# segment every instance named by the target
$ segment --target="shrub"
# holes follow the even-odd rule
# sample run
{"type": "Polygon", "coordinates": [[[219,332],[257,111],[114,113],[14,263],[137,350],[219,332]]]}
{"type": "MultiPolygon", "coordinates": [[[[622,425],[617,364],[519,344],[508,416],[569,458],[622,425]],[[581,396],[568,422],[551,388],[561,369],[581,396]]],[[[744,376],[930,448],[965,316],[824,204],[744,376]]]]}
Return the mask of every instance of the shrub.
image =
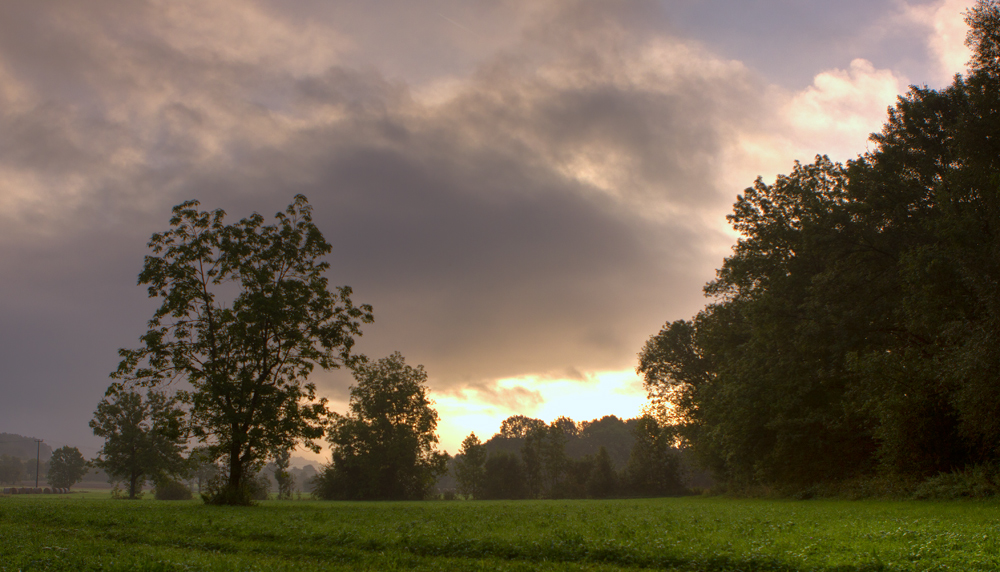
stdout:
{"type": "Polygon", "coordinates": [[[997,469],[993,467],[981,465],[977,465],[964,469],[940,474],[926,480],[917,487],[913,494],[914,499],[949,499],[970,498],[979,499],[992,497],[998,494],[997,469]]]}
{"type": "Polygon", "coordinates": [[[228,478],[224,473],[220,473],[209,479],[205,487],[205,492],[201,493],[201,498],[206,504],[244,506],[254,505],[254,501],[268,500],[270,495],[270,482],[265,475],[261,473],[249,478],[245,478],[242,486],[237,490],[228,487],[228,478]]]}
{"type": "Polygon", "coordinates": [[[244,486],[234,490],[228,487],[228,481],[227,476],[220,472],[209,478],[205,485],[204,491],[199,494],[205,504],[246,506],[254,503],[245,482],[244,486]]]}
{"type": "Polygon", "coordinates": [[[189,500],[193,498],[191,490],[181,482],[170,479],[163,479],[156,484],[154,491],[154,498],[157,500],[189,500]]]}
{"type": "Polygon", "coordinates": [[[268,500],[270,497],[270,492],[271,484],[267,477],[262,472],[253,478],[247,480],[247,488],[251,499],[259,501],[260,500],[268,500]]]}
{"type": "Polygon", "coordinates": [[[111,491],[111,498],[118,500],[141,500],[143,493],[141,489],[136,493],[134,497],[129,497],[127,490],[123,489],[121,481],[114,481],[112,490],[111,491]]]}

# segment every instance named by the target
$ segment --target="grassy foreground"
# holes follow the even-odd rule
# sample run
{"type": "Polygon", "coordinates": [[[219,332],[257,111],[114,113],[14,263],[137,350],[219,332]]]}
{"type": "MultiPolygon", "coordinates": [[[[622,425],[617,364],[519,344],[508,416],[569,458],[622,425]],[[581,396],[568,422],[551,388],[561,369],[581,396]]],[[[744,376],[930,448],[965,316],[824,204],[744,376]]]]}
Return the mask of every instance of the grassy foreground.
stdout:
{"type": "Polygon", "coordinates": [[[591,501],[442,502],[404,503],[327,503],[315,501],[270,501],[253,508],[208,507],[197,501],[119,501],[97,493],[60,496],[0,497],[0,571],[31,570],[289,570],[627,570],[753,571],[1000,570],[1000,503],[957,502],[778,501],[705,498],[591,501]]]}

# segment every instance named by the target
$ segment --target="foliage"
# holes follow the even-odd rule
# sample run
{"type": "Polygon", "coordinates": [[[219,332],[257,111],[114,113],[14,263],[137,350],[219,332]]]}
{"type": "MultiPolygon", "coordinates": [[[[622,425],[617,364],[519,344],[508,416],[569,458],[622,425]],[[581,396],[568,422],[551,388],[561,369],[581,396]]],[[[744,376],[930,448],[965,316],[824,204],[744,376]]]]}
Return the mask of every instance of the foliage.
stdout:
{"type": "Polygon", "coordinates": [[[795,502],[712,498],[436,503],[388,502],[373,503],[265,502],[255,511],[223,506],[207,512],[193,503],[115,503],[93,494],[78,494],[71,497],[24,495],[4,499],[0,531],[0,570],[270,570],[291,572],[305,570],[628,570],[647,569],[716,572],[742,570],[765,572],[849,572],[949,570],[983,571],[1000,569],[995,501],[965,502],[795,502]]]}
{"type": "Polygon", "coordinates": [[[544,423],[529,430],[524,439],[520,453],[520,457],[523,464],[523,471],[525,488],[527,492],[527,498],[542,498],[544,490],[543,473],[543,462],[542,451],[544,442],[548,434],[548,428],[544,423]]]}
{"type": "Polygon", "coordinates": [[[1000,2],[981,0],[966,14],[973,57],[969,73],[942,90],[913,87],[891,110],[881,132],[871,136],[876,148],[843,166],[821,156],[766,185],[760,178],[739,197],[728,220],[742,236],[705,291],[712,303],[692,319],[670,322],[641,349],[638,371],[643,374],[654,412],[700,460],[731,488],[763,486],[803,490],[817,484],[866,478],[881,472],[907,479],[960,471],[965,467],[1000,462],[1000,397],[995,381],[1000,369],[1000,227],[1000,65],[997,58],[1000,33],[1000,2]]]}
{"type": "Polygon", "coordinates": [[[636,442],[631,452],[625,475],[629,492],[636,495],[651,496],[677,495],[686,492],[679,476],[679,454],[672,446],[673,432],[668,428],[661,428],[655,419],[648,416],[640,418],[635,430],[636,442]]]}
{"type": "Polygon", "coordinates": [[[994,497],[1000,492],[1000,473],[995,466],[977,465],[948,473],[943,473],[927,479],[914,490],[913,497],[917,499],[956,499],[963,498],[982,499],[994,497]]]}
{"type": "Polygon", "coordinates": [[[243,477],[239,489],[233,489],[229,484],[228,476],[220,471],[205,482],[204,489],[200,494],[203,501],[207,504],[238,506],[253,506],[259,501],[269,500],[270,496],[270,482],[264,474],[260,473],[243,477]]]}
{"type": "Polygon", "coordinates": [[[24,466],[22,462],[19,458],[9,455],[0,455],[0,483],[13,485],[17,484],[21,481],[25,474],[24,466]]]}
{"type": "Polygon", "coordinates": [[[542,420],[531,418],[521,415],[514,415],[502,421],[498,435],[503,438],[510,439],[523,439],[527,437],[532,430],[536,430],[546,425],[542,420]]]}
{"type": "MultiPolygon", "coordinates": [[[[623,473],[629,460],[643,444],[636,437],[641,419],[621,420],[614,416],[579,423],[562,416],[550,424],[522,416],[513,416],[503,422],[500,431],[483,444],[483,458],[493,459],[484,463],[484,498],[498,499],[521,498],[606,498],[614,496],[680,495],[686,492],[679,475],[680,452],[674,448],[674,433],[662,438],[655,447],[660,460],[650,461],[644,472],[645,477],[629,479],[623,473]],[[661,483],[653,487],[648,483],[661,483]]],[[[460,455],[455,472],[463,471],[460,455]]],[[[654,458],[648,453],[639,453],[639,458],[654,458]]]]}
{"type": "Polygon", "coordinates": [[[78,449],[74,447],[64,446],[54,451],[50,460],[47,475],[47,480],[50,485],[62,488],[69,488],[76,484],[87,474],[88,464],[78,449]]]}
{"type": "Polygon", "coordinates": [[[290,451],[281,451],[274,454],[274,478],[278,485],[278,500],[291,500],[292,494],[295,481],[294,477],[288,470],[290,463],[290,451]]]}
{"type": "Polygon", "coordinates": [[[614,496],[618,491],[618,477],[612,465],[610,456],[605,448],[601,447],[594,459],[594,464],[591,470],[586,484],[587,490],[587,496],[594,498],[608,498],[614,496]]]}
{"type": "Polygon", "coordinates": [[[561,498],[567,496],[567,477],[568,459],[565,451],[568,435],[577,436],[576,424],[564,416],[549,425],[542,423],[531,428],[526,435],[521,450],[521,457],[524,464],[526,484],[529,498],[561,498]]]}
{"type": "Polygon", "coordinates": [[[973,58],[971,62],[971,69],[980,75],[990,77],[1000,77],[1000,7],[996,1],[980,1],[968,10],[965,21],[970,25],[970,30],[966,44],[973,50],[973,58]]]}
{"type": "Polygon", "coordinates": [[[145,493],[140,490],[130,496],[130,491],[126,491],[121,488],[122,483],[117,480],[110,481],[113,486],[109,493],[110,498],[114,500],[141,500],[145,493]]]}
{"type": "MultiPolygon", "coordinates": [[[[611,414],[598,419],[577,423],[567,417],[562,417],[552,422],[560,428],[565,439],[564,450],[567,460],[580,460],[586,457],[596,455],[602,446],[609,454],[617,471],[625,467],[634,439],[632,432],[635,419],[622,420],[611,414]]],[[[543,420],[516,415],[503,420],[499,431],[484,443],[489,453],[504,451],[516,454],[521,454],[527,435],[534,429],[549,427],[543,420]]]]}
{"type": "Polygon", "coordinates": [[[137,392],[121,391],[113,393],[100,402],[90,423],[94,434],[106,440],[93,464],[105,470],[110,477],[126,481],[129,499],[137,498],[146,479],[181,473],[188,467],[183,453],[187,439],[183,422],[184,413],[175,398],[169,398],[163,393],[150,390],[145,399],[137,392]]]}
{"type": "Polygon", "coordinates": [[[482,498],[486,471],[487,450],[485,446],[473,432],[462,441],[461,447],[454,464],[459,493],[471,498],[478,499],[482,498]]]}
{"type": "Polygon", "coordinates": [[[528,494],[528,489],[524,465],[518,456],[505,452],[498,452],[490,455],[484,466],[485,474],[482,495],[482,499],[519,499],[526,498],[528,494]]]}
{"type": "Polygon", "coordinates": [[[197,484],[199,494],[208,483],[220,475],[221,471],[217,464],[213,460],[211,454],[204,447],[196,447],[191,450],[187,460],[188,470],[188,477],[195,481],[197,484]]]}
{"type": "Polygon", "coordinates": [[[568,438],[566,449],[567,456],[574,458],[579,458],[589,455],[596,455],[602,447],[607,451],[616,470],[623,468],[627,462],[628,456],[634,442],[632,427],[636,424],[636,419],[622,420],[612,414],[598,419],[580,422],[577,436],[568,438]]]}
{"type": "Polygon", "coordinates": [[[427,375],[422,366],[412,367],[406,364],[402,355],[398,352],[371,364],[358,364],[353,372],[357,384],[352,386],[348,413],[344,415],[334,414],[328,437],[332,450],[332,459],[317,482],[314,492],[325,499],[421,499],[428,494],[436,479],[446,469],[447,455],[436,450],[438,439],[436,432],[438,416],[427,393],[426,383],[427,375]]]}
{"type": "Polygon", "coordinates": [[[315,440],[323,436],[327,401],[317,398],[314,385],[305,381],[316,365],[324,369],[356,364],[359,358],[351,354],[354,338],[361,335],[360,324],[372,322],[371,306],[353,306],[350,287],[344,286],[331,293],[325,274],[330,264],[319,260],[332,249],[312,221],[312,209],[303,195],[297,195],[285,211],[275,214],[275,225],[265,225],[264,217],[256,213],[233,224],[224,224],[225,211],[199,212],[197,200],[174,206],[170,230],[152,235],[139,283],[148,285],[149,296],[162,300],[138,349],[120,349],[122,361],[113,378],[150,387],[179,379],[191,387],[180,394],[190,406],[191,425],[214,459],[223,459],[229,467],[225,493],[208,501],[244,503],[244,479],[260,468],[272,451],[289,450],[301,442],[318,451],[315,440]],[[235,290],[236,296],[226,304],[218,298],[235,290]]]}
{"type": "Polygon", "coordinates": [[[36,475],[39,480],[48,472],[48,462],[44,461],[38,462],[37,458],[33,459],[26,459],[23,463],[26,475],[26,480],[31,481],[36,481],[36,475]]]}
{"type": "Polygon", "coordinates": [[[266,475],[261,472],[246,480],[247,497],[253,501],[262,501],[270,499],[270,482],[266,475]]]}
{"type": "MultiPolygon", "coordinates": [[[[595,498],[591,491],[592,481],[597,470],[594,455],[587,455],[579,459],[567,458],[564,467],[564,476],[558,487],[553,493],[553,497],[562,499],[579,498],[595,498]]],[[[617,483],[617,471],[609,464],[609,468],[617,483]]],[[[607,496],[614,496],[619,491],[615,490],[607,496]]]]}
{"type": "Polygon", "coordinates": [[[191,490],[182,483],[176,480],[168,478],[157,479],[154,490],[154,498],[157,500],[189,500],[193,498],[191,490]]]}

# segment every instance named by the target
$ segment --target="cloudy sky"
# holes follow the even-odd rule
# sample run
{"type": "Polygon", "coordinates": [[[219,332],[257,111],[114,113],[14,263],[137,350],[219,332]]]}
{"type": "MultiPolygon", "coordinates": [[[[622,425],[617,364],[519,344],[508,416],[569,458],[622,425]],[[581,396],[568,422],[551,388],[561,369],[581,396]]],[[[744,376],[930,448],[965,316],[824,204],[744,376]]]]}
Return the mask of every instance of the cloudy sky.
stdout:
{"type": "MultiPolygon", "coordinates": [[[[171,206],[194,197],[207,209],[224,208],[234,221],[255,211],[270,216],[303,192],[313,204],[318,225],[332,245],[330,283],[352,285],[355,302],[373,304],[376,322],[367,327],[358,349],[375,358],[400,350],[411,364],[425,364],[441,418],[442,444],[453,453],[469,430],[487,438],[509,414],[584,420],[608,414],[635,416],[645,399],[634,370],[638,349],[666,321],[689,317],[705,303],[700,291],[735,241],[724,222],[736,195],[759,175],[768,180],[821,152],[843,161],[865,151],[868,132],[878,130],[888,105],[911,84],[944,87],[967,60],[962,12],[972,0],[423,0],[332,1],[324,0],[52,0],[13,0],[0,4],[0,430],[80,447],[89,457],[100,445],[87,426],[122,347],[134,347],[155,305],[135,283],[150,234],[167,229],[171,206]]],[[[342,373],[319,373],[313,379],[342,411],[351,379],[342,373]]]]}

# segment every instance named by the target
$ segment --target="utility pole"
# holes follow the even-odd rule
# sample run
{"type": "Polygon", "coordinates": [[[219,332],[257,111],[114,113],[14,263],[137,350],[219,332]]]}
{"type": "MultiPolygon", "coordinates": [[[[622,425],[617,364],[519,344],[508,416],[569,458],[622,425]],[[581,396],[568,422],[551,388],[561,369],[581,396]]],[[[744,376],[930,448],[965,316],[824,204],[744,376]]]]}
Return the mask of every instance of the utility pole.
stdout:
{"type": "Polygon", "coordinates": [[[39,484],[40,460],[40,446],[41,440],[36,439],[36,477],[35,488],[38,488],[39,484]]]}

